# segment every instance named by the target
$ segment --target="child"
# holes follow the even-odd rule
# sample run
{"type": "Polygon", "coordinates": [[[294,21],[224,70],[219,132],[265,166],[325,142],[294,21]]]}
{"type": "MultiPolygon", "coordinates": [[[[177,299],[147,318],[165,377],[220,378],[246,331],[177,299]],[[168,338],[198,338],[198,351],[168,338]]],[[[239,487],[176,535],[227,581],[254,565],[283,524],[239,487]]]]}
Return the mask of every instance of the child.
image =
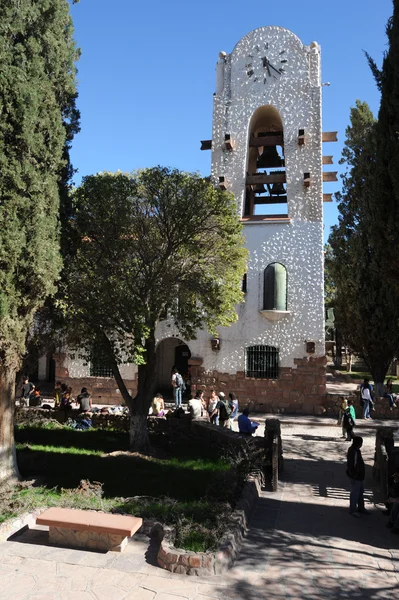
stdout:
{"type": "Polygon", "coordinates": [[[342,437],[346,439],[346,431],[344,428],[343,421],[343,417],[345,412],[348,407],[347,399],[345,396],[342,400],[340,405],[338,418],[337,425],[341,425],[342,427],[342,437]]]}
{"type": "Polygon", "coordinates": [[[351,441],[354,437],[353,433],[353,429],[356,421],[356,417],[355,410],[353,406],[353,400],[349,399],[347,402],[348,406],[343,415],[343,430],[346,431],[346,441],[351,441]]]}

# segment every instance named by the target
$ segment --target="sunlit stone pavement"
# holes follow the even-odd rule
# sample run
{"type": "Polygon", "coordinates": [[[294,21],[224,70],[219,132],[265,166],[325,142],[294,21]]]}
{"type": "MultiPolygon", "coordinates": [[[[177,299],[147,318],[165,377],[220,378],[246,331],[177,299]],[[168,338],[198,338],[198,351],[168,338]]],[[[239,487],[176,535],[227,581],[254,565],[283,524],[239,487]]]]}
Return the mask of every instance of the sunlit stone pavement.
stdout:
{"type": "Polygon", "coordinates": [[[150,600],[271,599],[336,600],[340,599],[395,600],[399,599],[399,539],[386,528],[387,518],[383,515],[378,490],[372,487],[371,468],[374,449],[375,430],[361,429],[365,441],[363,455],[368,465],[366,484],[367,507],[373,513],[356,520],[348,514],[348,483],[345,473],[345,457],[347,445],[340,437],[340,428],[336,426],[311,426],[302,419],[300,425],[282,424],[285,468],[278,493],[263,492],[252,520],[251,527],[235,567],[225,575],[211,578],[190,577],[171,574],[158,568],[155,563],[156,547],[151,546],[146,537],[139,537],[130,543],[124,553],[98,553],[47,546],[47,533],[43,530],[29,530],[0,545],[0,600],[150,600]]]}

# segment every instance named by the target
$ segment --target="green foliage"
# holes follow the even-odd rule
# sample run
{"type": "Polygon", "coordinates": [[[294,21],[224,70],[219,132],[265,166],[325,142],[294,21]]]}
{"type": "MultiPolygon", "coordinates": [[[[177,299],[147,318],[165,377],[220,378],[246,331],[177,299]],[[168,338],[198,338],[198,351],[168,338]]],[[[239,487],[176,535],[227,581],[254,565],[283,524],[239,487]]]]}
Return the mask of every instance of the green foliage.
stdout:
{"type": "Polygon", "coordinates": [[[389,48],[384,54],[382,68],[378,69],[374,61],[369,57],[369,63],[376,80],[377,85],[381,93],[381,101],[376,128],[376,153],[377,159],[374,174],[373,191],[374,197],[370,207],[375,243],[380,253],[386,257],[382,265],[384,275],[399,295],[399,260],[397,250],[399,243],[399,230],[398,226],[399,218],[399,0],[393,0],[393,15],[388,21],[386,30],[389,48]]]}
{"type": "MultiPolygon", "coordinates": [[[[235,202],[233,196],[216,188],[198,175],[157,167],[131,174],[107,173],[86,177],[75,193],[76,215],[73,224],[79,241],[75,257],[69,262],[65,278],[66,286],[63,296],[68,320],[69,342],[77,347],[85,344],[88,355],[94,343],[103,349],[115,371],[119,363],[133,360],[147,368],[139,372],[139,389],[144,379],[152,380],[155,355],[155,328],[165,310],[185,340],[194,338],[197,329],[206,327],[213,333],[218,326],[227,326],[237,319],[235,307],[242,300],[241,281],[246,268],[246,256],[235,202]]],[[[144,393],[147,403],[141,414],[147,414],[151,392],[149,383],[144,393]]]]}
{"type": "Polygon", "coordinates": [[[67,0],[0,0],[0,43],[1,68],[0,75],[0,287],[0,366],[16,368],[25,349],[26,336],[34,315],[47,296],[55,291],[54,283],[62,266],[59,251],[59,230],[60,186],[64,191],[71,169],[68,155],[70,142],[77,129],[78,114],[75,107],[76,89],[75,63],[77,52],[72,37],[73,29],[67,0]]]}
{"type": "Polygon", "coordinates": [[[340,212],[338,225],[333,227],[329,240],[333,253],[326,255],[326,268],[336,287],[334,302],[336,325],[342,335],[344,343],[354,351],[362,355],[376,382],[382,382],[389,366],[399,347],[399,309],[392,284],[384,277],[384,265],[387,259],[386,253],[381,252],[374,219],[375,204],[381,201],[374,191],[375,170],[377,161],[376,126],[374,118],[367,104],[357,101],[355,107],[351,109],[351,123],[346,132],[346,139],[341,163],[348,165],[344,176],[342,193],[337,194],[338,208],[340,212]]]}

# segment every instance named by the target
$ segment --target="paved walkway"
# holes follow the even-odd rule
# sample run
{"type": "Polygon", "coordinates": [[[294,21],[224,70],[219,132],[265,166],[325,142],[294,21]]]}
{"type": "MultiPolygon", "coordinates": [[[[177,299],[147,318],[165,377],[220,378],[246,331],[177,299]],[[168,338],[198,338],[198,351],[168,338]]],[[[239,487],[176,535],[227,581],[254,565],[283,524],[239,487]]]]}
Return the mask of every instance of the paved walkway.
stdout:
{"type": "MultiPolygon", "coordinates": [[[[367,502],[373,514],[356,519],[348,514],[348,489],[344,463],[347,444],[338,437],[340,431],[338,427],[283,424],[285,470],[279,493],[263,492],[252,521],[250,530],[236,566],[223,576],[206,579],[171,574],[155,566],[156,548],[150,546],[146,538],[137,538],[123,554],[89,552],[48,547],[46,533],[40,529],[28,531],[0,546],[0,600],[256,600],[260,599],[277,600],[338,600],[345,599],[388,600],[399,597],[399,536],[394,536],[386,527],[386,520],[378,503],[378,491],[367,488],[367,502]]],[[[372,429],[362,431],[365,441],[363,454],[368,464],[367,485],[371,484],[371,468],[375,433],[372,429]]]]}

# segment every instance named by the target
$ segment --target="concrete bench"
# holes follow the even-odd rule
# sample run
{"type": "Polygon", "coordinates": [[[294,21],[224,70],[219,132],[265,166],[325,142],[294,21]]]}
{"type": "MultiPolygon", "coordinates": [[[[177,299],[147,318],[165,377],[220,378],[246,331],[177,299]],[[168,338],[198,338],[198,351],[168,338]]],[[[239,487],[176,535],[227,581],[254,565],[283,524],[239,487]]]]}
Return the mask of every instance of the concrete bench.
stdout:
{"type": "Polygon", "coordinates": [[[43,512],[36,520],[36,524],[49,527],[49,540],[56,545],[85,548],[105,551],[109,550],[122,552],[127,544],[128,538],[134,534],[142,525],[142,518],[91,511],[53,507],[43,512]]]}

